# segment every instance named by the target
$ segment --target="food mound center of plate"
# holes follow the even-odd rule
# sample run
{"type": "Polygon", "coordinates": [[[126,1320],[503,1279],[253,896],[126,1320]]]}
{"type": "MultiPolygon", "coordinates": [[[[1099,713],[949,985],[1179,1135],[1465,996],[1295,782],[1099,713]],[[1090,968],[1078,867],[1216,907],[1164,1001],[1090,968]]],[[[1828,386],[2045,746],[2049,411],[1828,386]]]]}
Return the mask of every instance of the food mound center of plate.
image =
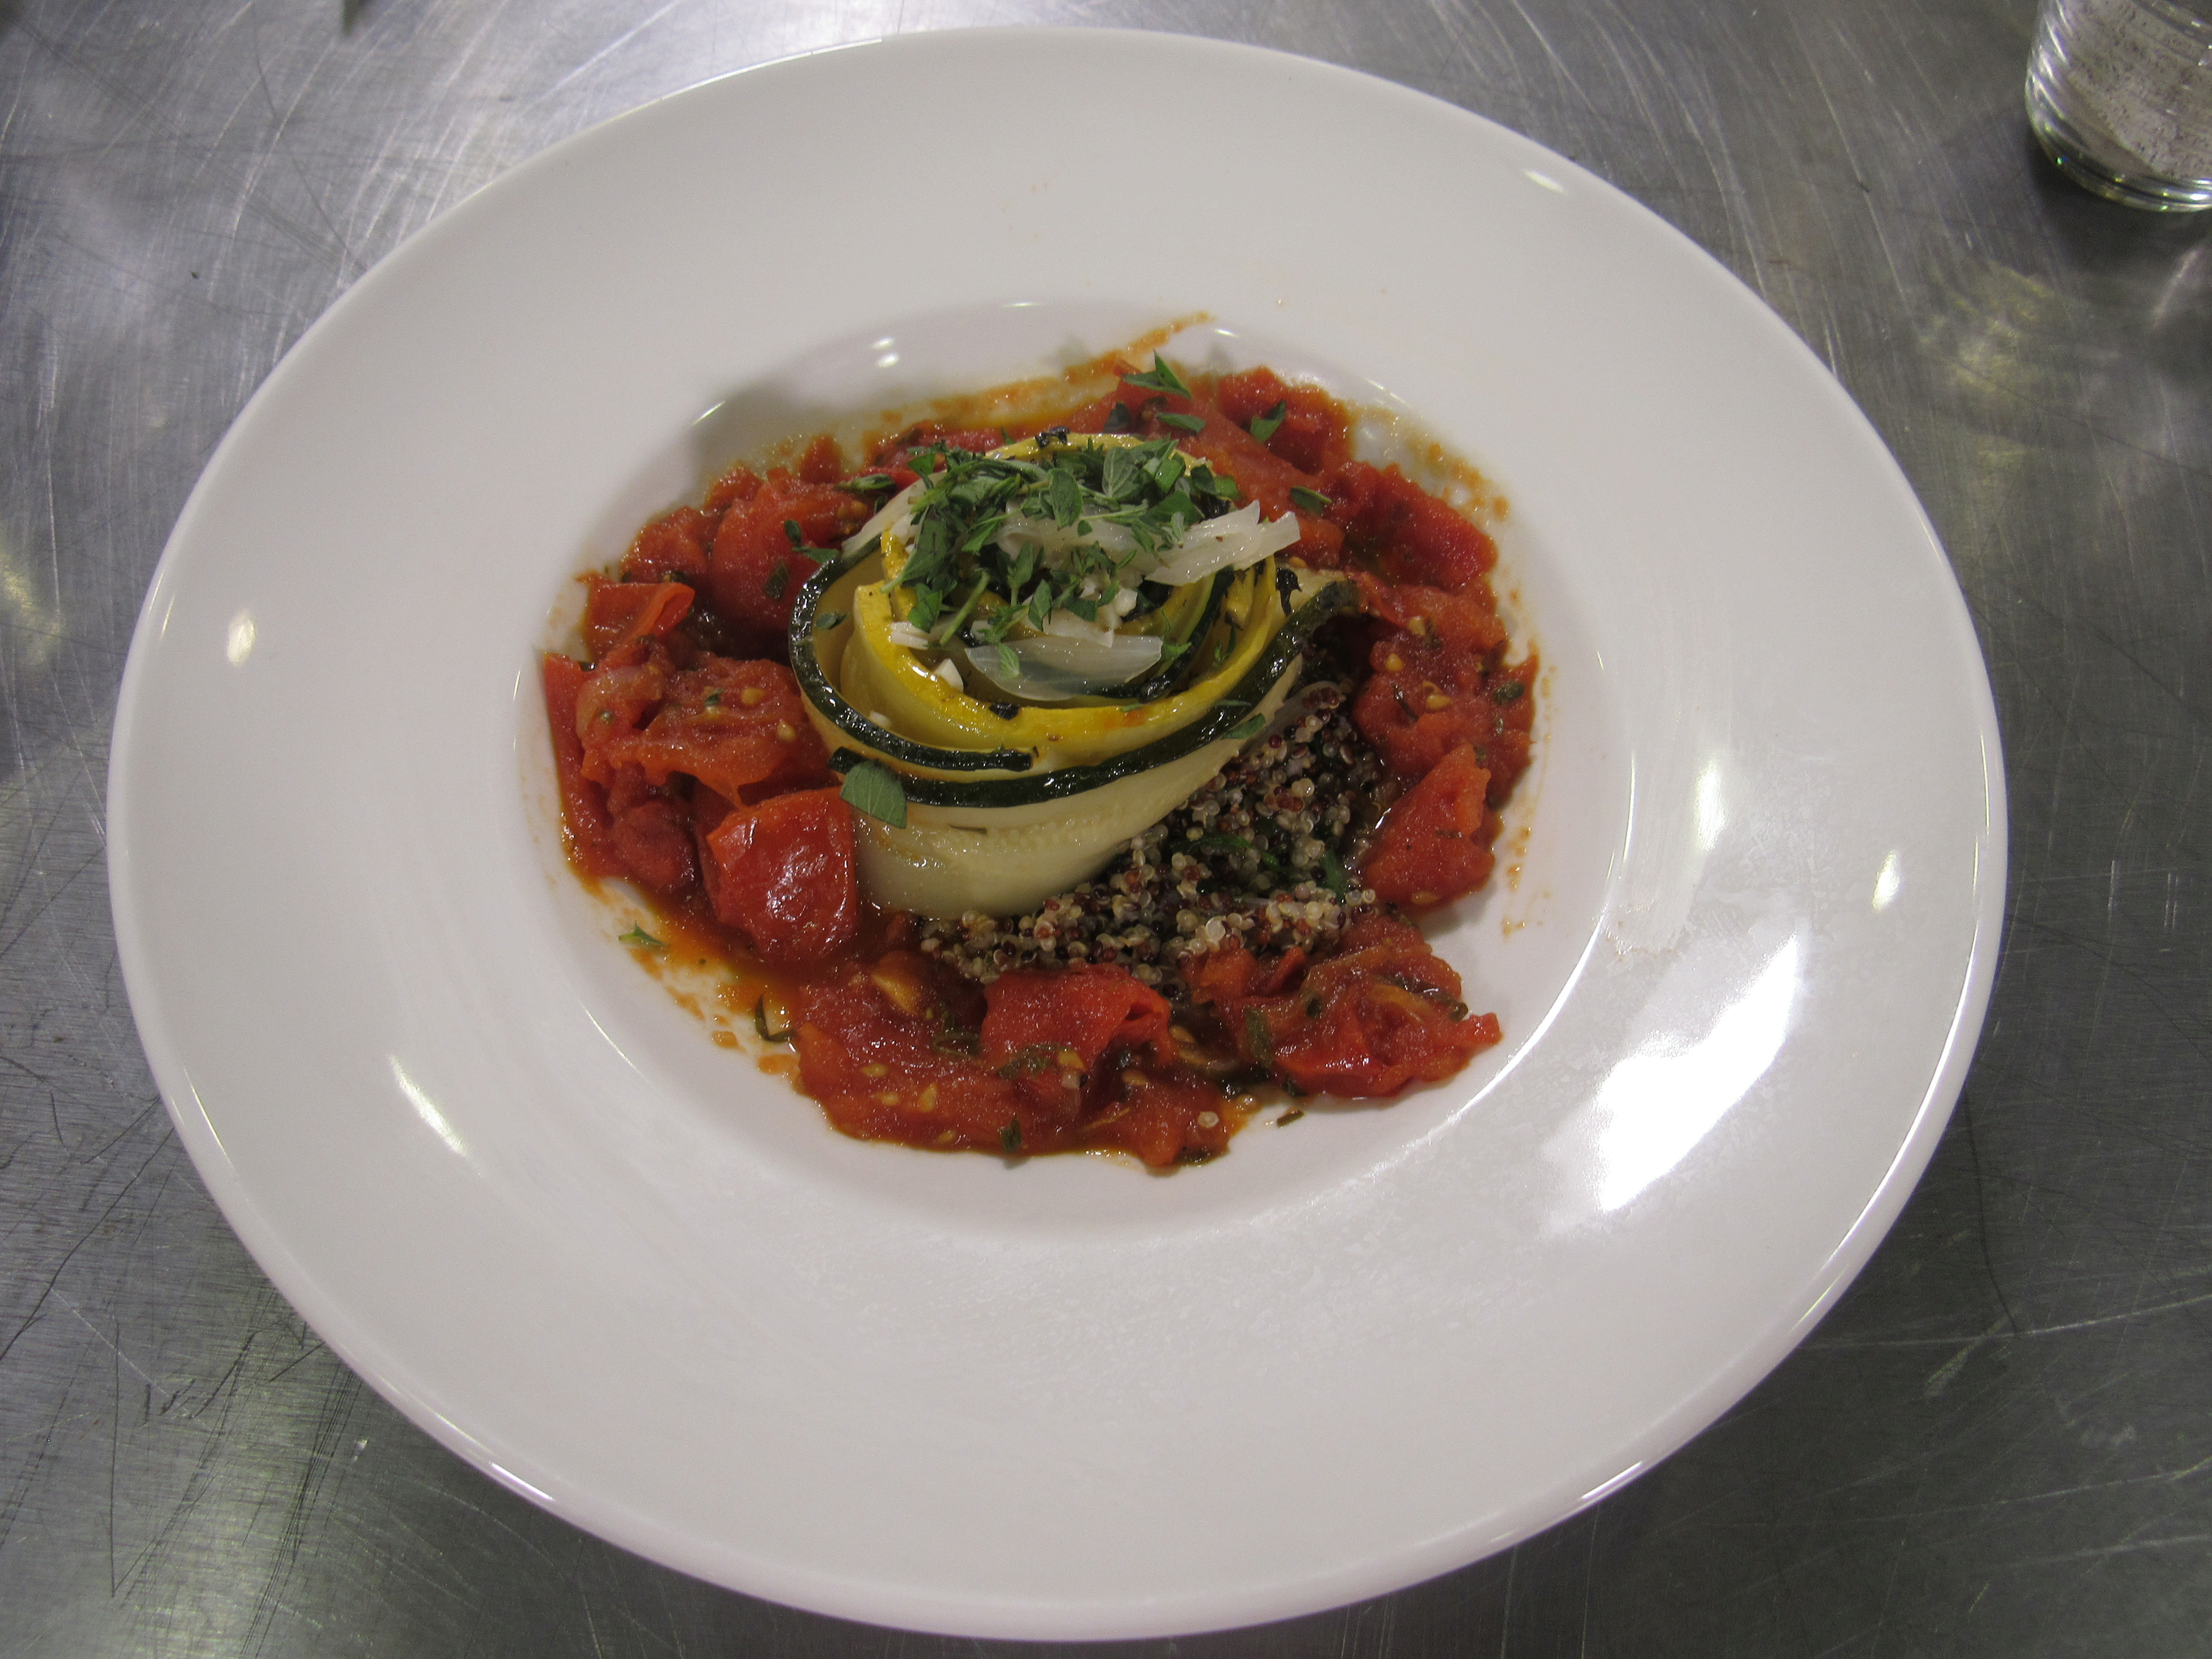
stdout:
{"type": "Polygon", "coordinates": [[[1536,661],[1507,636],[1489,583],[1496,547],[1471,508],[1354,451],[1355,410],[1263,367],[1202,375],[1130,347],[1049,382],[989,389],[866,436],[858,465],[830,434],[797,438],[640,528],[617,568],[587,574],[580,635],[542,659],[566,848],[581,878],[627,883],[648,908],[620,938],[643,964],[711,963],[717,1041],[737,1047],[732,1016],[747,1016],[764,1056],[849,1136],[1010,1157],[1074,1150],[1123,1152],[1158,1170],[1212,1158],[1271,1097],[1379,1098],[1453,1075],[1501,1034],[1423,936],[1419,921],[1488,881],[1502,809],[1529,761],[1536,661]]]}

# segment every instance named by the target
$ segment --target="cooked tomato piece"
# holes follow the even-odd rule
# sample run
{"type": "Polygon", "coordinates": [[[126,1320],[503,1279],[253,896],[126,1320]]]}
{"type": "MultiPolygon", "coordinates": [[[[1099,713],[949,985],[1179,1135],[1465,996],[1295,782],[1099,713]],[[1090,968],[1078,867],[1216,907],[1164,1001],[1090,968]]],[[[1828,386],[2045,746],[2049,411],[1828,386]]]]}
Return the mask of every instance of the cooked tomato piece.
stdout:
{"type": "Polygon", "coordinates": [[[744,933],[763,960],[774,966],[802,966],[827,958],[852,942],[859,932],[860,902],[855,872],[854,811],[833,787],[782,794],[757,805],[732,810],[707,839],[706,848],[717,869],[711,896],[719,921],[744,933]]]}
{"type": "Polygon", "coordinates": [[[622,573],[626,582],[652,582],[677,580],[696,586],[707,575],[709,550],[722,515],[719,510],[704,510],[684,506],[650,521],[638,531],[623,560],[622,573]]]}
{"type": "Polygon", "coordinates": [[[1018,970],[1003,975],[988,987],[981,1033],[983,1062],[1017,1081],[1031,1104],[1051,1117],[1073,1120],[1112,1081],[1101,1061],[1116,1062],[1128,1053],[1148,1049],[1172,1060],[1173,1048],[1165,1041],[1170,1008],[1165,1000],[1121,968],[1080,963],[1063,969],[1018,970]]]}
{"type": "Polygon", "coordinates": [[[750,498],[732,505],[723,517],[712,547],[708,574],[709,591],[718,614],[752,654],[783,659],[791,609],[803,585],[817,567],[817,561],[795,549],[786,525],[795,526],[805,546],[834,549],[866,518],[868,507],[852,493],[827,484],[812,483],[781,471],[772,471],[750,498]]]}
{"type": "Polygon", "coordinates": [[[610,785],[623,765],[635,763],[625,748],[666,697],[671,665],[665,657],[634,647],[592,669],[578,687],[573,726],[584,750],[583,773],[594,781],[610,785]]]}
{"type": "Polygon", "coordinates": [[[846,962],[795,987],[790,1003],[801,1086],[823,1105],[834,1127],[851,1136],[948,1150],[1013,1151],[1023,1143],[1019,1090],[977,1062],[975,1021],[980,1018],[981,993],[955,972],[909,951],[892,951],[872,961],[846,962]]]}
{"type": "Polygon", "coordinates": [[[1496,833],[1486,798],[1490,776],[1467,744],[1452,750],[1391,807],[1360,868],[1360,880],[1384,902],[1423,910],[1470,893],[1487,878],[1495,861],[1491,845],[1496,833]]]}
{"type": "Polygon", "coordinates": [[[628,876],[666,897],[681,898],[692,889],[697,877],[689,822],[682,805],[655,790],[626,807],[614,819],[611,838],[628,876]]]}
{"type": "Polygon", "coordinates": [[[1353,921],[1334,951],[1307,966],[1289,983],[1279,971],[1263,969],[1239,946],[1226,946],[1189,975],[1195,997],[1211,1004],[1242,1054],[1302,1091],[1350,1097],[1388,1097],[1414,1081],[1437,1081],[1455,1073],[1473,1054],[1499,1040],[1494,1015],[1468,1016],[1456,971],[1431,951],[1416,927],[1385,915],[1372,913],[1353,921]]]}
{"type": "Polygon", "coordinates": [[[1370,561],[1389,579],[1460,592],[1480,578],[1495,564],[1496,547],[1489,536],[1462,514],[1407,477],[1395,465],[1382,470],[1354,460],[1338,467],[1324,492],[1334,498],[1328,518],[1344,531],[1348,550],[1370,561]]]}
{"type": "Polygon", "coordinates": [[[1223,413],[1231,422],[1248,430],[1280,405],[1284,412],[1265,442],[1271,453],[1311,477],[1349,459],[1348,424],[1341,405],[1320,387],[1285,383],[1270,369],[1263,368],[1222,377],[1214,391],[1223,413]]]}
{"type": "Polygon", "coordinates": [[[1418,585],[1394,587],[1360,574],[1364,608],[1383,626],[1368,654],[1372,672],[1354,702],[1353,720],[1402,780],[1418,780],[1459,746],[1470,746],[1489,775],[1488,799],[1493,807],[1503,804],[1528,763],[1534,701],[1526,695],[1538,667],[1533,655],[1516,664],[1494,664],[1491,659],[1505,637],[1482,582],[1457,594],[1418,585]]]}
{"type": "Polygon", "coordinates": [[[604,785],[585,775],[586,753],[578,732],[577,702],[589,671],[567,656],[546,653],[541,661],[541,680],[553,745],[564,828],[574,861],[583,875],[599,878],[621,873],[622,861],[611,841],[611,825],[604,785]]]}
{"type": "Polygon", "coordinates": [[[626,645],[649,637],[665,637],[682,622],[691,608],[695,589],[680,582],[609,581],[591,577],[583,628],[586,641],[596,660],[626,645]]]}
{"type": "Polygon", "coordinates": [[[1458,1073],[1473,1054],[1498,1042],[1501,1034],[1494,1014],[1452,1016],[1435,1001],[1384,978],[1347,983],[1341,994],[1327,1000],[1322,1017],[1307,1022],[1274,1052],[1276,1073],[1306,1093],[1324,1093],[1354,1098],[1388,1097],[1416,1082],[1440,1082],[1458,1073]]]}
{"type": "Polygon", "coordinates": [[[689,669],[669,671],[651,662],[634,669],[600,669],[587,686],[579,730],[592,760],[604,765],[637,764],[656,785],[681,772],[729,799],[759,800],[764,794],[827,782],[826,752],[805,715],[803,697],[790,671],[780,663],[709,656],[689,669]],[[604,704],[592,704],[592,693],[603,677],[608,681],[604,704]],[[650,708],[650,717],[641,725],[641,710],[650,708]],[[605,720],[591,718],[604,707],[605,720]]]}
{"type": "Polygon", "coordinates": [[[797,470],[800,481],[811,485],[836,485],[845,478],[848,471],[840,445],[833,435],[824,433],[812,440],[800,459],[797,470]]]}
{"type": "Polygon", "coordinates": [[[1212,1082],[1180,1068],[1123,1067],[1109,1080],[1116,1097],[1098,1107],[1083,1127],[1083,1144],[1127,1151],[1154,1168],[1202,1160],[1224,1152],[1243,1118],[1212,1082]]]}
{"type": "Polygon", "coordinates": [[[1488,654],[1507,641],[1507,632],[1496,611],[1486,577],[1456,592],[1417,584],[1389,584],[1363,572],[1355,576],[1363,610],[1406,636],[1395,643],[1418,658],[1441,653],[1449,659],[1437,663],[1454,684],[1474,684],[1486,669],[1488,654]]]}
{"type": "Polygon", "coordinates": [[[890,473],[899,489],[915,481],[918,476],[910,463],[916,452],[938,446],[981,454],[1003,446],[1008,439],[999,428],[952,428],[936,422],[919,423],[877,451],[872,470],[890,473]]]}

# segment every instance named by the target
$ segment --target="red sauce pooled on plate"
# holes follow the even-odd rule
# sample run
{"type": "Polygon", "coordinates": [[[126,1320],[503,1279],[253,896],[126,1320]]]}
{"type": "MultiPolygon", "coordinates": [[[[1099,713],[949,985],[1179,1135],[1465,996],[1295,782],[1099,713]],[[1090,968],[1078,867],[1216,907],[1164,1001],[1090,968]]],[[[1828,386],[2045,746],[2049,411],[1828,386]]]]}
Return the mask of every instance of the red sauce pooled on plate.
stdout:
{"type": "MultiPolygon", "coordinates": [[[[857,469],[825,435],[763,474],[733,467],[696,507],[681,507],[641,528],[615,577],[588,576],[580,657],[547,653],[542,665],[568,850],[580,876],[629,880],[653,905],[658,933],[630,942],[726,964],[730,1000],[793,1057],[774,1060],[847,1135],[1006,1155],[1114,1149],[1160,1168],[1217,1156],[1256,1108],[1255,1088],[1366,1099],[1450,1076],[1500,1036],[1494,1016],[1468,1012],[1458,974],[1431,951],[1412,918],[1477,890],[1490,877],[1501,808],[1529,762],[1534,658],[1513,661],[1488,580],[1496,549],[1481,527],[1399,471],[1353,459],[1347,408],[1324,392],[1261,369],[1191,380],[1188,398],[1121,382],[1107,396],[1003,426],[920,425],[881,441],[857,469]],[[836,547],[867,520],[874,495],[844,486],[866,474],[910,483],[909,454],[933,443],[979,452],[1062,424],[1073,431],[1165,438],[1237,481],[1267,520],[1295,513],[1301,535],[1285,561],[1351,574],[1360,602],[1308,652],[1350,688],[1348,737],[1379,757],[1382,814],[1345,848],[1351,893],[1373,892],[1321,947],[1248,950],[1237,931],[1181,962],[1176,1003],[1120,963],[1079,961],[967,972],[919,918],[870,906],[857,885],[854,817],[790,669],[786,642],[793,602],[816,565],[793,546],[836,547]]],[[[1086,368],[1136,373],[1120,355],[1086,368]]]]}

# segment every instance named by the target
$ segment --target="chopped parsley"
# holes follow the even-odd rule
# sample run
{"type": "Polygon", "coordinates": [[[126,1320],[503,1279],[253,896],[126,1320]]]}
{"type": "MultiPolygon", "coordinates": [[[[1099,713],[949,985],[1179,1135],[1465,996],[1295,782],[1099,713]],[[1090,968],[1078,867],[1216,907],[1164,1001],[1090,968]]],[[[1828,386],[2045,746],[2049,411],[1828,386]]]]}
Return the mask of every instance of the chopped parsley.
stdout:
{"type": "Polygon", "coordinates": [[[1031,457],[988,456],[936,445],[908,457],[922,483],[911,504],[908,555],[895,585],[911,592],[903,619],[937,643],[1002,648],[992,656],[1011,675],[1018,671],[1003,643],[1038,631],[1060,610],[1087,622],[1112,621],[1118,595],[1141,586],[1137,556],[1161,553],[1177,545],[1191,526],[1233,510],[1242,492],[1237,481],[1182,454],[1168,438],[1115,447],[1073,442],[1063,428],[1040,434],[1031,457]],[[1045,551],[1037,538],[1015,535],[1018,551],[1001,544],[1001,535],[1018,520],[1038,526],[1056,545],[1045,551]],[[1095,540],[1109,526],[1127,551],[1113,552],[1095,540]]]}
{"type": "Polygon", "coordinates": [[[1273,407],[1253,420],[1249,429],[1252,436],[1260,442],[1265,443],[1280,426],[1287,415],[1287,400],[1279,400],[1273,407]]]}
{"type": "Polygon", "coordinates": [[[1332,498],[1322,493],[1301,486],[1293,486],[1288,493],[1294,505],[1309,514],[1325,515],[1334,505],[1332,498]]]}
{"type": "Polygon", "coordinates": [[[628,932],[619,936],[618,941],[641,950],[659,950],[665,948],[664,941],[644,932],[641,927],[635,924],[628,932]]]}

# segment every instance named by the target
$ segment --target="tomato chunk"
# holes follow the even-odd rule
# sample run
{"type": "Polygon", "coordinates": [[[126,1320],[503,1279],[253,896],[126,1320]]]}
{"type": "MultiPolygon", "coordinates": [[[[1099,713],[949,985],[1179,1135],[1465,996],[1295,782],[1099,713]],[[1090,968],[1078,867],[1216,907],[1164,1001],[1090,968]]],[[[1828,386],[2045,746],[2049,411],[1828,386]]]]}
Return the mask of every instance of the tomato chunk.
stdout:
{"type": "Polygon", "coordinates": [[[1416,1081],[1437,1081],[1456,1073],[1473,1054],[1499,1041],[1495,1016],[1467,1014],[1456,971],[1431,951],[1416,927],[1386,915],[1370,913],[1351,924],[1333,954],[1290,972],[1265,969],[1239,946],[1227,946],[1188,972],[1196,998],[1212,1004],[1242,1055],[1305,1092],[1352,1097],[1384,1097],[1416,1081]]]}
{"type": "Polygon", "coordinates": [[[1152,1048],[1170,1059],[1173,1048],[1165,1043],[1170,1006],[1164,999],[1120,968],[1090,963],[1058,969],[1024,969],[1003,975],[986,989],[988,1008],[981,1026],[983,1062],[1017,1079],[1031,1104],[1053,1115],[1073,1116],[1084,1103],[1085,1084],[1097,1082],[1100,1060],[1152,1048]]]}
{"type": "Polygon", "coordinates": [[[579,696],[589,671],[567,656],[547,653],[542,659],[541,679],[555,755],[556,779],[562,802],[563,827],[577,867],[586,877],[602,878],[621,873],[622,860],[611,840],[611,822],[604,785],[586,775],[586,750],[577,732],[579,696]]]}
{"type": "Polygon", "coordinates": [[[1488,800],[1501,806],[1529,761],[1533,702],[1527,695],[1538,667],[1533,654],[1518,664],[1492,662],[1505,635],[1488,598],[1486,580],[1457,593],[1419,586],[1389,586],[1364,574],[1358,576],[1365,611],[1385,626],[1369,653],[1372,671],[1354,704],[1353,720],[1402,780],[1418,780],[1459,746],[1470,746],[1488,774],[1488,800]]]}
{"type": "Polygon", "coordinates": [[[708,585],[715,609],[751,654],[785,659],[790,613],[800,590],[818,564],[795,547],[786,525],[794,526],[806,546],[834,549],[866,519],[868,508],[851,492],[774,471],[748,500],[732,504],[721,520],[709,556],[708,585]]]}
{"type": "Polygon", "coordinates": [[[1346,548],[1368,558],[1390,580],[1461,591],[1483,577],[1496,562],[1496,548],[1488,534],[1406,476],[1395,465],[1382,470],[1359,462],[1346,462],[1336,470],[1327,492],[1334,501],[1328,516],[1345,532],[1346,548]]]}
{"type": "Polygon", "coordinates": [[[628,799],[622,787],[609,791],[611,808],[616,811],[611,836],[627,876],[666,897],[679,898],[690,890],[696,881],[696,868],[688,816],[680,804],[650,785],[641,787],[628,799]]]}
{"type": "Polygon", "coordinates": [[[705,841],[714,870],[708,890],[717,919],[744,933],[763,961],[775,966],[801,966],[821,961],[850,944],[858,933],[860,911],[854,863],[854,825],[852,810],[834,787],[781,794],[756,806],[732,810],[705,841]]]}
{"type": "Polygon", "coordinates": [[[1393,805],[1361,867],[1360,879],[1384,902],[1425,910],[1476,890],[1488,877],[1495,862],[1492,845],[1495,832],[1486,803],[1489,775],[1467,744],[1452,750],[1393,805]]]}
{"type": "Polygon", "coordinates": [[[708,566],[708,550],[720,520],[720,512],[684,506],[647,523],[640,529],[625,554],[622,567],[624,580],[632,582],[652,582],[677,580],[696,586],[705,578],[708,566]]]}
{"type": "Polygon", "coordinates": [[[1214,392],[1227,420],[1247,430],[1279,407],[1283,410],[1265,444],[1272,453],[1308,475],[1316,475],[1349,458],[1348,424],[1341,405],[1319,387],[1285,383],[1271,369],[1261,368],[1222,377],[1214,392]]]}
{"type": "Polygon", "coordinates": [[[586,643],[596,660],[628,644],[650,637],[665,637],[681,623],[692,606],[695,589],[680,582],[608,581],[593,578],[590,582],[583,628],[586,643]]]}
{"type": "Polygon", "coordinates": [[[828,781],[827,753],[805,714],[804,699],[790,671],[779,663],[708,656],[690,669],[672,670],[659,661],[603,668],[592,673],[579,708],[579,732],[586,753],[586,775],[608,779],[620,765],[636,765],[657,785],[680,772],[734,801],[828,781]]]}

